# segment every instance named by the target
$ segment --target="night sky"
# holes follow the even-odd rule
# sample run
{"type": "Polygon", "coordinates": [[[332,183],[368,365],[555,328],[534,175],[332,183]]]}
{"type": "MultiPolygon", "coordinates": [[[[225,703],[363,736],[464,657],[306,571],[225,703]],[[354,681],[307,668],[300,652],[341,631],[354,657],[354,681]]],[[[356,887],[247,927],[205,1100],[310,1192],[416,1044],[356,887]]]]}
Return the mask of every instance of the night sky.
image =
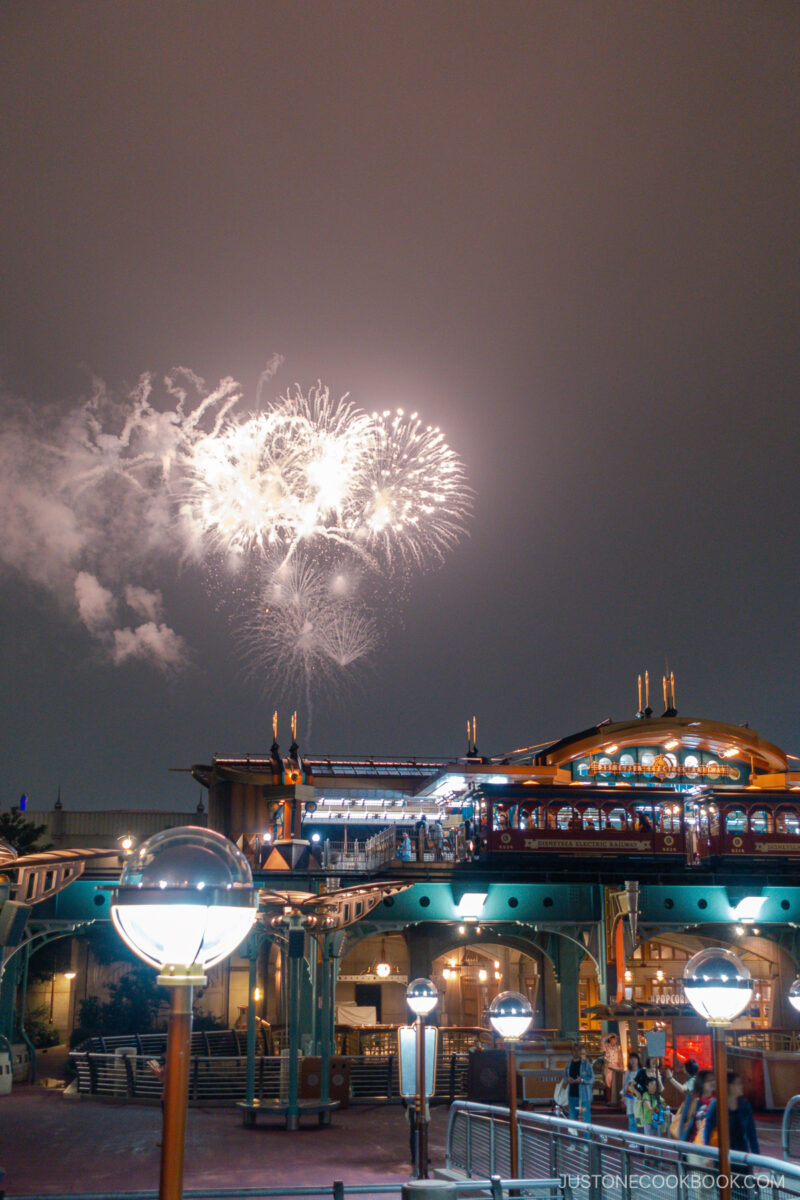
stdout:
{"type": "Polygon", "coordinates": [[[467,717],[477,714],[480,751],[495,754],[635,712],[637,672],[675,670],[679,713],[749,724],[792,753],[798,753],[798,391],[799,7],[794,3],[422,3],[32,2],[0,8],[2,319],[0,371],[4,423],[12,412],[65,413],[87,397],[93,375],[118,389],[183,364],[213,383],[232,374],[253,409],[259,377],[274,353],[285,359],[264,397],[321,380],[365,408],[411,406],[444,430],[475,492],[468,534],[438,568],[410,573],[403,597],[382,615],[385,637],[365,673],[338,695],[315,695],[310,741],[302,692],[243,678],[225,606],[195,570],[154,564],[152,577],[193,657],[188,669],[168,677],[139,660],[112,666],[41,571],[19,568],[20,525],[8,468],[0,508],[7,551],[0,559],[3,808],[27,791],[31,808],[50,808],[60,784],[66,808],[194,806],[198,785],[167,768],[268,748],[275,703],[286,748],[290,708],[299,707],[301,748],[318,753],[462,755],[467,717]]]}

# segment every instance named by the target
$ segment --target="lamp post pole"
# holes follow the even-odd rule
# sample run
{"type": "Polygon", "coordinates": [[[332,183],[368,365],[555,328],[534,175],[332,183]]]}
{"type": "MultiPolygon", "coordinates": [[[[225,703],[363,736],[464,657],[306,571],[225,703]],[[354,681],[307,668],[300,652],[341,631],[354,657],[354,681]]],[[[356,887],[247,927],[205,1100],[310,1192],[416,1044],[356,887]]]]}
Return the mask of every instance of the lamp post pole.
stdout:
{"type": "Polygon", "coordinates": [[[421,1179],[428,1179],[428,1126],[426,1114],[426,1078],[425,1055],[425,1024],[421,1013],[416,1020],[417,1048],[417,1091],[416,1114],[417,1146],[417,1177],[421,1179]]]}
{"type": "Polygon", "coordinates": [[[719,1200],[731,1200],[730,1132],[727,1075],[727,1055],[726,1032],[729,1022],[708,1022],[713,1030],[714,1040],[714,1058],[717,1096],[717,1126],[718,1136],[719,1200]]]}
{"type": "Polygon", "coordinates": [[[416,1095],[415,1118],[417,1161],[417,1179],[428,1179],[428,1135],[426,1049],[425,1045],[426,1033],[424,1018],[432,1012],[438,1002],[438,991],[430,979],[420,978],[409,983],[406,993],[407,1003],[416,1017],[416,1095]]]}
{"type": "Polygon", "coordinates": [[[220,834],[200,828],[181,827],[165,830],[144,842],[126,862],[111,905],[111,919],[122,940],[142,959],[160,970],[156,981],[169,989],[171,1001],[163,1082],[163,1121],[159,1200],[182,1199],[191,1048],[193,986],[206,983],[205,971],[229,955],[242,941],[256,918],[256,901],[250,868],[240,851],[220,834]]]}
{"type": "Polygon", "coordinates": [[[184,1164],[191,1043],[193,986],[189,984],[170,985],[171,1001],[163,1082],[163,1122],[159,1193],[159,1200],[181,1200],[183,1193],[184,1164]]]}
{"type": "Polygon", "coordinates": [[[510,1175],[513,1180],[519,1176],[518,1146],[516,1058],[516,1042],[513,1038],[507,1041],[508,1053],[507,1063],[509,1100],[509,1139],[510,1175]]]}
{"type": "Polygon", "coordinates": [[[505,991],[495,996],[488,1010],[489,1020],[495,1032],[504,1038],[507,1051],[508,1097],[509,1105],[509,1155],[510,1177],[514,1179],[519,1177],[519,1143],[517,1121],[517,1101],[516,1050],[518,1041],[530,1026],[533,1018],[533,1011],[529,999],[520,993],[505,991]]]}
{"type": "Polygon", "coordinates": [[[709,1029],[713,1031],[718,1147],[718,1188],[719,1200],[731,1200],[730,1137],[726,1031],[731,1022],[745,1010],[752,996],[753,986],[749,971],[739,958],[729,950],[716,947],[708,947],[694,955],[686,964],[683,981],[685,994],[693,1008],[706,1019],[709,1029]]]}

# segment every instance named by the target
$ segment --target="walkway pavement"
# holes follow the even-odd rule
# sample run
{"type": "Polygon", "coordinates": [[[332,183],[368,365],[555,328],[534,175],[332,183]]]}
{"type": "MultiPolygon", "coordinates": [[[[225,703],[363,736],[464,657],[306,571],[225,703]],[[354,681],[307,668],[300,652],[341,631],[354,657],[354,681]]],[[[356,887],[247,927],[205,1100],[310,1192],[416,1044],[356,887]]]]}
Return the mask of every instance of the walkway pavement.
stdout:
{"type": "MultiPolygon", "coordinates": [[[[334,1112],[330,1126],[320,1128],[312,1117],[297,1133],[288,1134],[280,1124],[243,1128],[239,1114],[233,1108],[189,1109],[186,1148],[186,1186],[201,1188],[331,1184],[336,1178],[353,1185],[407,1180],[409,1176],[409,1134],[404,1109],[398,1105],[369,1107],[362,1105],[334,1112]]],[[[63,1099],[59,1091],[22,1085],[0,1099],[0,1166],[7,1172],[1,1186],[10,1194],[52,1194],[72,1192],[108,1192],[158,1188],[161,1112],[159,1107],[63,1099]]],[[[431,1118],[430,1155],[433,1166],[444,1165],[447,1107],[434,1107],[431,1118]]]]}
{"type": "MultiPolygon", "coordinates": [[[[401,1182],[409,1178],[409,1142],[404,1110],[399,1106],[358,1106],[334,1112],[331,1126],[320,1128],[312,1119],[296,1133],[289,1134],[278,1124],[245,1129],[237,1112],[231,1108],[189,1109],[187,1130],[186,1186],[200,1188],[327,1185],[337,1178],[349,1184],[401,1182]]],[[[161,1114],[160,1107],[63,1099],[60,1091],[23,1086],[0,1098],[0,1165],[7,1173],[2,1185],[9,1194],[53,1194],[75,1192],[117,1192],[158,1188],[161,1114]]],[[[448,1108],[434,1107],[431,1120],[430,1155],[433,1167],[444,1165],[448,1108]]],[[[762,1153],[781,1159],[779,1114],[760,1116],[757,1123],[762,1153]]],[[[624,1115],[597,1105],[592,1112],[594,1122],[624,1128],[624,1115]]]]}

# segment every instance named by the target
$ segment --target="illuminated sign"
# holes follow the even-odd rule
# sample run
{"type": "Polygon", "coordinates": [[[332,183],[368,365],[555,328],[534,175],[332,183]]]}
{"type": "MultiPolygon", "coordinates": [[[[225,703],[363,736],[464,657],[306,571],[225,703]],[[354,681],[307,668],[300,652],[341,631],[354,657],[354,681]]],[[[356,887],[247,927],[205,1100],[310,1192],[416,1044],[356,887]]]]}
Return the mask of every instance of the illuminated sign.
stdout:
{"type": "Polygon", "coordinates": [[[745,772],[742,766],[729,761],[721,761],[710,753],[699,750],[678,755],[666,751],[660,746],[631,748],[611,757],[608,752],[599,752],[597,757],[592,755],[572,763],[572,779],[611,785],[625,783],[641,786],[661,785],[666,781],[680,780],[683,786],[704,783],[740,786],[745,772]]]}
{"type": "Polygon", "coordinates": [[[591,761],[588,765],[588,773],[592,775],[606,774],[620,776],[647,776],[661,778],[666,778],[680,774],[692,777],[715,780],[728,779],[733,781],[741,778],[739,769],[727,763],[723,764],[713,761],[682,766],[663,755],[658,755],[650,762],[612,762],[607,760],[591,761]]]}

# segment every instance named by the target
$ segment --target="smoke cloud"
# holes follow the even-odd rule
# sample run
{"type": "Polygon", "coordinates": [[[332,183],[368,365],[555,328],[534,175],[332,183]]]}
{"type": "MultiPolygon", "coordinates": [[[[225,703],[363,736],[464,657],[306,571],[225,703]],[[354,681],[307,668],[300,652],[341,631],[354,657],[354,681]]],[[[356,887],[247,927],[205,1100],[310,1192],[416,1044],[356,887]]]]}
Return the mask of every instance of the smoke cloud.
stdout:
{"type": "Polygon", "coordinates": [[[134,628],[116,629],[113,634],[112,660],[117,666],[131,660],[144,660],[166,673],[180,671],[188,664],[189,656],[187,644],[175,631],[163,624],[159,625],[151,621],[134,628]]]}
{"type": "Polygon", "coordinates": [[[91,633],[97,633],[112,624],[115,618],[117,605],[112,592],[101,585],[94,575],[81,570],[75,578],[74,587],[77,606],[80,619],[91,633]]]}

